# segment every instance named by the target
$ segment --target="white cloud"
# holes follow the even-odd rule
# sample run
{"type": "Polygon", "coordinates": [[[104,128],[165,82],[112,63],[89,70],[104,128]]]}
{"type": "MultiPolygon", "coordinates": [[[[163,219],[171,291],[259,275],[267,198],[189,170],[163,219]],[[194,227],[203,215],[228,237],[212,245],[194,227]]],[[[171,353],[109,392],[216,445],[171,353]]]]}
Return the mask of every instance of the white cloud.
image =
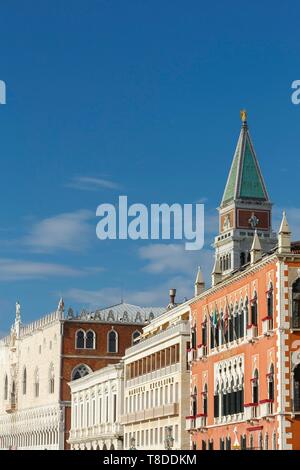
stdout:
{"type": "Polygon", "coordinates": [[[143,289],[136,291],[128,290],[123,292],[119,289],[114,287],[109,287],[97,290],[89,290],[72,288],[64,292],[63,296],[67,304],[74,302],[80,305],[80,309],[83,306],[89,308],[101,308],[120,303],[122,298],[126,302],[142,306],[167,306],[169,299],[169,288],[177,288],[177,298],[178,302],[182,302],[186,296],[186,298],[190,298],[193,294],[193,280],[181,276],[177,276],[169,279],[162,284],[155,285],[152,282],[148,289],[143,289]]]}
{"type": "Polygon", "coordinates": [[[79,210],[72,213],[65,213],[44,219],[34,224],[29,233],[22,242],[33,251],[38,252],[52,252],[58,249],[72,251],[79,251],[85,248],[93,233],[93,229],[89,222],[94,214],[90,211],[86,210],[79,210]]]}
{"type": "Polygon", "coordinates": [[[2,258],[0,261],[0,281],[10,281],[27,280],[48,278],[52,276],[65,277],[74,277],[82,275],[86,273],[85,269],[76,269],[65,265],[52,263],[39,262],[2,258]]]}
{"type": "Polygon", "coordinates": [[[155,274],[166,272],[170,273],[185,274],[193,275],[196,271],[198,265],[203,266],[203,270],[207,270],[208,266],[212,264],[213,254],[211,250],[205,249],[198,251],[186,251],[183,244],[150,244],[139,249],[139,255],[141,259],[147,262],[143,269],[145,271],[155,274]]]}
{"type": "Polygon", "coordinates": [[[98,191],[102,189],[108,189],[115,190],[120,189],[119,184],[113,181],[107,179],[87,176],[82,176],[80,177],[74,177],[70,182],[66,184],[66,187],[86,191],[98,191]]]}

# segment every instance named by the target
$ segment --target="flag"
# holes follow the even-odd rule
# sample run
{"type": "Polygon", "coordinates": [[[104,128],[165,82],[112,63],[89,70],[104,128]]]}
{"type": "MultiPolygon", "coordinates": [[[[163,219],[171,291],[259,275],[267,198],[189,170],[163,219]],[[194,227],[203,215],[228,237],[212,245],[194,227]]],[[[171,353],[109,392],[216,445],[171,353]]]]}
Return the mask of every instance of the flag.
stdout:
{"type": "Polygon", "coordinates": [[[224,311],[223,320],[223,326],[224,334],[226,335],[228,331],[229,317],[229,310],[227,301],[226,299],[225,313],[224,311]]]}
{"type": "Polygon", "coordinates": [[[218,326],[219,320],[219,316],[216,304],[215,307],[213,314],[213,326],[216,328],[218,326]]]}

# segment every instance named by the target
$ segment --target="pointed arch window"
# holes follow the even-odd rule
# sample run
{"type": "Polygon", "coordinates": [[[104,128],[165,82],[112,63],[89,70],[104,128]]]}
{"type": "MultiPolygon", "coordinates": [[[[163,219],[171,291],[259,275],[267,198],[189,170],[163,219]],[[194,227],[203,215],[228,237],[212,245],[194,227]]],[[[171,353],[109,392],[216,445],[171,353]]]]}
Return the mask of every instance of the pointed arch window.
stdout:
{"type": "Polygon", "coordinates": [[[35,370],[34,379],[34,394],[36,398],[39,397],[39,374],[38,369],[35,370]]]}
{"type": "Polygon", "coordinates": [[[192,397],[192,416],[195,417],[196,417],[198,408],[197,401],[197,389],[195,386],[194,391],[192,397]]]}
{"type": "Polygon", "coordinates": [[[268,399],[274,401],[274,366],[275,365],[271,364],[270,369],[270,371],[268,375],[268,399]]]}
{"type": "Polygon", "coordinates": [[[94,331],[92,330],[90,330],[86,332],[86,336],[85,347],[87,349],[95,349],[96,347],[96,335],[94,331]]]}
{"type": "Polygon", "coordinates": [[[265,442],[264,444],[265,450],[268,450],[269,444],[269,440],[268,433],[266,433],[265,436],[265,442]]]}
{"type": "Polygon", "coordinates": [[[254,448],[254,438],[253,434],[250,434],[250,443],[249,441],[250,446],[250,450],[253,450],[254,448]]]}
{"type": "Polygon", "coordinates": [[[207,384],[205,384],[203,389],[202,398],[202,402],[204,418],[205,423],[206,423],[206,419],[208,412],[208,391],[207,384]]]}
{"type": "Polygon", "coordinates": [[[16,384],[14,380],[12,383],[11,399],[11,401],[14,405],[16,402],[16,384]]]}
{"type": "Polygon", "coordinates": [[[53,364],[51,364],[49,370],[49,392],[50,394],[54,394],[55,384],[55,379],[54,368],[53,364]]]}
{"type": "Polygon", "coordinates": [[[27,371],[25,366],[23,370],[22,385],[22,389],[23,395],[26,395],[27,391],[27,371]]]}
{"type": "Polygon", "coordinates": [[[220,395],[219,386],[218,383],[214,394],[214,418],[219,418],[220,414],[219,406],[220,400],[220,395]]]}
{"type": "Polygon", "coordinates": [[[141,335],[140,331],[137,330],[133,332],[132,337],[132,344],[136,344],[141,335]]]}
{"type": "Polygon", "coordinates": [[[107,342],[108,342],[108,348],[107,348],[109,353],[117,353],[118,351],[118,335],[116,331],[115,330],[111,330],[110,332],[109,330],[107,342]]]}
{"type": "Polygon", "coordinates": [[[242,435],[240,439],[241,445],[241,450],[246,450],[247,448],[247,439],[245,434],[243,435],[242,435]]]}
{"type": "Polygon", "coordinates": [[[241,300],[239,315],[238,314],[239,320],[239,338],[243,338],[245,334],[245,312],[247,312],[248,306],[248,301],[246,298],[245,307],[244,306],[242,301],[241,300]]]}
{"type": "Polygon", "coordinates": [[[263,437],[261,432],[260,431],[258,438],[259,450],[263,450],[263,437]]]}
{"type": "Polygon", "coordinates": [[[292,287],[292,328],[299,329],[300,327],[300,278],[295,281],[295,282],[292,287]]]}
{"type": "Polygon", "coordinates": [[[4,399],[7,400],[8,398],[8,377],[6,373],[4,381],[4,399]]]}
{"type": "Polygon", "coordinates": [[[197,331],[196,324],[194,324],[194,325],[191,329],[191,347],[192,349],[196,349],[197,343],[197,339],[196,341],[197,335],[197,331]]]}
{"type": "Polygon", "coordinates": [[[234,339],[238,339],[239,337],[239,319],[240,321],[239,312],[239,308],[237,303],[236,302],[235,309],[235,310],[233,314],[233,333],[234,339]]]}
{"type": "Polygon", "coordinates": [[[202,324],[202,345],[206,347],[207,345],[207,319],[206,316],[202,324]]]}
{"type": "Polygon", "coordinates": [[[268,319],[273,319],[273,286],[271,282],[267,293],[267,316],[270,318],[268,319]]]}
{"type": "Polygon", "coordinates": [[[76,349],[84,349],[85,345],[85,332],[82,330],[78,330],[76,333],[76,349]]]}
{"type": "MultiPolygon", "coordinates": [[[[231,306],[230,311],[228,322],[229,322],[228,328],[229,330],[229,342],[232,342],[234,339],[234,311],[233,306],[231,306]]],[[[236,307],[236,312],[237,310],[237,305],[236,307]]]]}
{"type": "MultiPolygon", "coordinates": [[[[258,384],[259,376],[258,371],[259,370],[255,369],[254,375],[252,379],[251,378],[252,384],[252,403],[255,405],[257,405],[259,402],[259,382],[258,384]]],[[[256,415],[257,410],[257,406],[253,406],[253,413],[255,413],[256,415]]]]}
{"type": "Polygon", "coordinates": [[[213,349],[215,346],[215,327],[213,323],[213,314],[211,314],[210,319],[210,349],[213,349]]]}
{"type": "Polygon", "coordinates": [[[257,326],[258,320],[257,300],[257,294],[255,291],[254,296],[251,302],[251,323],[249,323],[253,326],[257,326]]]}
{"type": "Polygon", "coordinates": [[[272,437],[272,450],[276,450],[277,446],[277,443],[276,432],[273,432],[272,437]]]}

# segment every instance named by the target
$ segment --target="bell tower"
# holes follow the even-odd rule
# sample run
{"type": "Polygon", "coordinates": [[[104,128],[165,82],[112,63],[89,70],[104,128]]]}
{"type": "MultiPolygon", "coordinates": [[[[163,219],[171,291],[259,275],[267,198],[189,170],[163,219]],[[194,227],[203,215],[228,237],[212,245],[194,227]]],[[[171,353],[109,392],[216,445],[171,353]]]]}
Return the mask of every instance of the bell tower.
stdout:
{"type": "Polygon", "coordinates": [[[222,199],[219,209],[219,233],[214,242],[215,254],[222,276],[229,274],[234,271],[239,269],[251,261],[251,249],[255,232],[257,233],[263,254],[273,249],[277,243],[277,236],[272,230],[272,204],[269,198],[250,135],[247,122],[247,113],[243,110],[241,114],[242,126],[222,199]]]}

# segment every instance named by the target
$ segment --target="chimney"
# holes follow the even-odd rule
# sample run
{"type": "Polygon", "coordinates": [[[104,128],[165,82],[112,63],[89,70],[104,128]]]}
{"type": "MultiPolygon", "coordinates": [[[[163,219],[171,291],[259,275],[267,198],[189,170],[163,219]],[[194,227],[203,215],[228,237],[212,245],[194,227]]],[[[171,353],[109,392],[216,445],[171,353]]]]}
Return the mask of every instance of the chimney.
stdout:
{"type": "Polygon", "coordinates": [[[173,288],[169,290],[169,295],[170,299],[169,308],[173,308],[171,307],[175,306],[176,289],[173,288]]]}

